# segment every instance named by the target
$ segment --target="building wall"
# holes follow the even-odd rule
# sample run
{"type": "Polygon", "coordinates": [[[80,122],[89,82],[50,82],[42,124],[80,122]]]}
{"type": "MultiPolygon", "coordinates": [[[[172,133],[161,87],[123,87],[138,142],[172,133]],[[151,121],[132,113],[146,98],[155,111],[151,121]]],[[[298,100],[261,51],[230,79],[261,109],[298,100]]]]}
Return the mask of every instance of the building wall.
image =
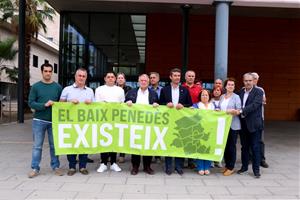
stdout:
{"type": "MultiPolygon", "coordinates": [[[[259,85],[265,89],[267,95],[266,116],[266,120],[299,120],[300,98],[300,19],[261,18],[230,16],[229,27],[229,47],[228,76],[234,76],[238,81],[237,88],[242,87],[242,75],[247,72],[254,71],[260,75],[260,80],[259,85]]],[[[182,16],[175,14],[149,14],[147,17],[147,40],[146,63],[146,72],[153,71],[157,71],[164,77],[168,77],[169,70],[175,66],[180,67],[181,61],[182,16]]],[[[213,80],[214,72],[215,16],[194,16],[190,17],[189,69],[195,70],[201,80],[213,80]]]]}

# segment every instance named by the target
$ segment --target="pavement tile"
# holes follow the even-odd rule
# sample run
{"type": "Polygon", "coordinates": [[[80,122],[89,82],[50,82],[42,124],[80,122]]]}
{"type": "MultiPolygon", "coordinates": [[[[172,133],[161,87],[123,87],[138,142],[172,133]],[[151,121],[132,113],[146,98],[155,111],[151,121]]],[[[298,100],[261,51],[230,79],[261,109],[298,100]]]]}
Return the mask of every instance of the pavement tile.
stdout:
{"type": "Polygon", "coordinates": [[[125,184],[127,179],[126,177],[107,177],[91,176],[93,177],[89,177],[88,181],[86,182],[90,184],[97,183],[101,183],[105,184],[103,183],[118,184],[125,184]]]}
{"type": "Polygon", "coordinates": [[[269,200],[278,199],[283,200],[296,199],[300,199],[296,196],[290,195],[282,195],[278,196],[272,195],[273,196],[269,195],[269,196],[260,195],[256,197],[256,199],[263,200],[269,200]]]}
{"type": "Polygon", "coordinates": [[[268,190],[263,187],[246,187],[232,186],[228,186],[228,188],[231,194],[234,195],[261,195],[259,194],[264,195],[269,195],[272,193],[268,191],[268,190]]]}
{"type": "Polygon", "coordinates": [[[13,189],[15,188],[23,182],[21,181],[0,181],[0,189],[13,189]]]}
{"type": "Polygon", "coordinates": [[[133,185],[115,184],[105,184],[103,189],[103,193],[140,193],[144,194],[145,192],[145,186],[143,185],[133,185]]]}
{"type": "Polygon", "coordinates": [[[152,185],[164,185],[165,183],[165,182],[164,178],[160,177],[162,178],[142,178],[128,177],[127,180],[127,184],[135,184],[139,185],[137,184],[152,185]]]}
{"type": "Polygon", "coordinates": [[[50,177],[49,178],[47,181],[48,182],[66,183],[87,183],[89,179],[89,176],[83,175],[78,172],[74,175],[72,176],[68,176],[65,172],[64,176],[56,176],[54,175],[50,177]]]}
{"type": "Polygon", "coordinates": [[[182,199],[187,200],[192,199],[190,200],[195,199],[210,200],[214,199],[210,196],[212,195],[202,195],[186,194],[168,194],[168,200],[180,200],[182,199]]]}
{"type": "Polygon", "coordinates": [[[245,199],[250,200],[256,200],[256,197],[252,195],[212,195],[213,199],[216,200],[220,199],[221,200],[227,200],[236,199],[241,200],[245,199]]]}
{"type": "Polygon", "coordinates": [[[188,193],[186,187],[184,186],[166,185],[162,186],[152,185],[146,185],[146,194],[186,194],[188,193]]]}
{"type": "Polygon", "coordinates": [[[84,192],[98,192],[102,191],[103,188],[103,184],[95,184],[79,183],[66,183],[58,190],[61,191],[67,191],[84,192]]]}
{"type": "Polygon", "coordinates": [[[300,193],[300,188],[296,186],[290,187],[285,187],[279,186],[281,187],[264,187],[268,190],[273,194],[278,195],[299,195],[300,193]]]}
{"type": "Polygon", "coordinates": [[[248,187],[249,186],[263,186],[261,187],[268,186],[280,186],[279,183],[278,183],[274,180],[266,180],[254,179],[252,180],[240,180],[244,186],[248,187]]]}
{"type": "Polygon", "coordinates": [[[221,180],[203,180],[204,184],[204,185],[209,186],[242,186],[241,182],[238,180],[223,179],[221,180]]]}
{"type": "Polygon", "coordinates": [[[165,182],[166,180],[166,185],[187,185],[185,186],[190,185],[197,185],[202,186],[204,185],[202,180],[200,179],[193,179],[189,178],[181,179],[177,178],[179,179],[167,179],[166,177],[165,182]]]}
{"type": "Polygon", "coordinates": [[[59,189],[63,184],[64,183],[50,183],[46,182],[32,181],[23,181],[23,183],[18,186],[17,189],[22,190],[53,190],[51,191],[55,190],[55,191],[59,189]]]}
{"type": "Polygon", "coordinates": [[[146,199],[150,200],[153,199],[157,200],[161,199],[159,200],[164,200],[168,199],[166,194],[125,194],[127,193],[123,194],[122,199],[126,200],[135,199],[146,199]]]}
{"type": "Polygon", "coordinates": [[[73,192],[51,191],[34,191],[34,192],[30,194],[27,198],[28,199],[71,199],[75,197],[77,193],[78,192],[73,192]]]}
{"type": "Polygon", "coordinates": [[[33,190],[10,190],[0,189],[0,199],[7,200],[23,200],[33,192],[33,190]]]}
{"type": "Polygon", "coordinates": [[[90,193],[84,192],[78,192],[77,196],[73,199],[86,199],[84,200],[91,199],[102,199],[109,200],[107,199],[112,200],[120,200],[122,196],[122,194],[120,193],[104,193],[94,192],[90,193]]]}
{"type": "Polygon", "coordinates": [[[190,194],[202,194],[200,195],[205,194],[209,195],[211,194],[228,195],[230,194],[226,187],[218,186],[187,186],[187,189],[190,194]]]}
{"type": "Polygon", "coordinates": [[[292,186],[296,187],[299,187],[299,181],[297,180],[274,180],[282,186],[289,187],[294,187],[292,186]]]}

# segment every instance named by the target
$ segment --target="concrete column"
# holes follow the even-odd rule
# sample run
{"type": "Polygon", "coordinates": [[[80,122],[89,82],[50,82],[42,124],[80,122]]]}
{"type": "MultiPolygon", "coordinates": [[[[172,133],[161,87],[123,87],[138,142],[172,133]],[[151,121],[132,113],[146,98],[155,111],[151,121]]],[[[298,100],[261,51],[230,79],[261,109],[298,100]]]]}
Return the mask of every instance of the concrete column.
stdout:
{"type": "Polygon", "coordinates": [[[228,38],[229,16],[229,9],[231,2],[232,1],[227,1],[225,0],[221,1],[215,0],[214,3],[216,7],[216,19],[215,40],[215,50],[214,71],[214,79],[215,79],[219,78],[223,80],[227,78],[228,66],[228,38]]]}
{"type": "Polygon", "coordinates": [[[189,12],[191,8],[191,6],[187,4],[181,6],[183,19],[182,34],[182,74],[181,78],[183,82],[184,80],[184,75],[187,70],[188,61],[188,57],[189,39],[189,12]]]}

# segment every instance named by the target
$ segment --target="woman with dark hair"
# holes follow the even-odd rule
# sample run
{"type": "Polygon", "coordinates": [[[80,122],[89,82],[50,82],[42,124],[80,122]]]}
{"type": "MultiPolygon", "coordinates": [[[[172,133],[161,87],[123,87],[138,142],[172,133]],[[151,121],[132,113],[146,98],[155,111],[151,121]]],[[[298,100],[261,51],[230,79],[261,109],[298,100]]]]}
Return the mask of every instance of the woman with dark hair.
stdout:
{"type": "Polygon", "coordinates": [[[238,116],[240,114],[241,106],[241,101],[240,97],[236,94],[234,93],[235,85],[235,79],[233,78],[229,78],[225,80],[224,84],[226,91],[226,93],[221,96],[219,105],[221,110],[224,111],[229,114],[233,115],[232,121],[225,149],[224,157],[225,163],[225,168],[223,171],[223,175],[225,176],[229,176],[233,174],[234,172],[234,167],[236,160],[236,145],[238,133],[241,128],[240,120],[238,116]]]}
{"type": "MultiPolygon", "coordinates": [[[[127,92],[132,89],[131,87],[126,85],[126,77],[124,73],[122,72],[120,72],[117,74],[116,85],[120,87],[124,90],[125,95],[126,97],[127,92]]],[[[120,153],[118,161],[120,163],[124,163],[125,161],[125,153],[120,153]]]]}
{"type": "MultiPolygon", "coordinates": [[[[199,98],[200,101],[197,103],[193,105],[193,108],[201,109],[206,110],[214,110],[214,105],[209,101],[210,99],[210,95],[208,90],[204,89],[200,92],[198,99],[199,98]]],[[[209,175],[210,173],[209,169],[211,165],[211,161],[208,160],[196,159],[195,162],[197,166],[198,174],[201,175],[209,175]]]]}

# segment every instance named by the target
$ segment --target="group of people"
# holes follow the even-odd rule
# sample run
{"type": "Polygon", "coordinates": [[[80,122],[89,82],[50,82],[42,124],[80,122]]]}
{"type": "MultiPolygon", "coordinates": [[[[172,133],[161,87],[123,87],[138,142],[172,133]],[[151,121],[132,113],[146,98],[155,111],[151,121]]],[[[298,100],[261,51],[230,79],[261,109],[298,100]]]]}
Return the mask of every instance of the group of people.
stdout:
{"type": "MultiPolygon", "coordinates": [[[[149,75],[143,74],[138,77],[139,87],[133,89],[126,85],[125,73],[116,74],[111,71],[106,73],[104,77],[105,84],[99,87],[94,91],[90,88],[86,86],[87,72],[83,67],[76,70],[74,84],[68,86],[63,89],[60,85],[52,80],[52,74],[53,68],[51,64],[46,63],[41,66],[42,80],[34,84],[30,90],[29,99],[29,105],[34,111],[34,115],[32,123],[33,141],[31,171],[27,177],[32,178],[38,175],[40,170],[40,163],[42,155],[42,148],[46,132],[47,130],[50,150],[51,161],[50,165],[56,175],[61,176],[64,174],[60,167],[60,163],[58,157],[55,153],[52,131],[51,116],[51,107],[56,101],[66,102],[91,104],[93,102],[111,102],[126,103],[129,108],[134,104],[149,104],[155,107],[161,105],[165,105],[170,108],[181,109],[185,107],[194,109],[221,110],[233,116],[224,155],[225,167],[223,171],[224,176],[228,176],[234,173],[234,168],[236,160],[236,146],[238,134],[240,135],[242,156],[242,168],[236,172],[242,174],[247,173],[249,160],[251,158],[253,173],[256,178],[260,178],[260,165],[264,167],[268,167],[265,161],[262,136],[263,130],[263,105],[267,102],[263,88],[257,86],[258,77],[258,73],[246,73],[243,77],[244,87],[237,93],[235,93],[235,79],[231,78],[226,79],[223,87],[223,81],[220,79],[216,79],[212,91],[202,88],[201,84],[195,83],[196,73],[190,70],[185,73],[185,83],[181,84],[181,70],[177,68],[172,69],[169,74],[170,82],[169,86],[161,87],[159,84],[160,78],[158,72],[151,72],[149,75]]],[[[69,163],[69,168],[67,175],[72,176],[77,172],[76,167],[77,161],[79,165],[79,172],[85,176],[89,173],[86,166],[89,158],[87,154],[81,154],[79,155],[67,155],[67,159],[69,163]]],[[[109,169],[118,172],[122,170],[117,162],[117,153],[113,152],[101,153],[101,162],[97,172],[102,173],[109,169]]],[[[206,175],[210,174],[211,161],[198,159],[188,159],[188,168],[196,168],[199,175],[206,175]]],[[[165,173],[169,175],[173,173],[174,169],[181,176],[183,173],[184,158],[174,158],[175,162],[175,169],[173,166],[173,157],[165,157],[165,173]]],[[[131,164],[132,162],[131,174],[134,175],[138,174],[141,161],[141,155],[131,155],[131,164]]],[[[152,156],[143,156],[143,171],[148,174],[155,174],[151,167],[152,156]]],[[[119,162],[124,162],[125,154],[120,153],[119,162]]],[[[161,157],[155,156],[155,162],[161,162],[161,157]]],[[[215,164],[220,167],[220,162],[215,164]]]]}

